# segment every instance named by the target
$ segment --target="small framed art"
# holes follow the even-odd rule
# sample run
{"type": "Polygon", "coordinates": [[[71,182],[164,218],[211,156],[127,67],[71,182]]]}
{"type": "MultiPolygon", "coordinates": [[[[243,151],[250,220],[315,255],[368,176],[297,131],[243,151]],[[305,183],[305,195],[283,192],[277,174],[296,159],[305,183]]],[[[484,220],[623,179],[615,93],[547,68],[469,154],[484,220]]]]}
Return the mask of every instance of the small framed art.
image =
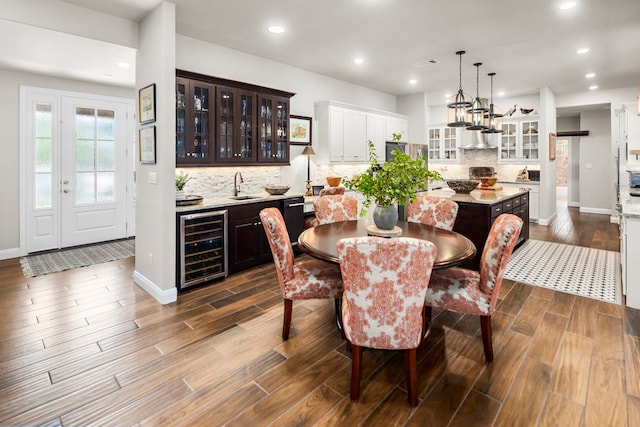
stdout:
{"type": "Polygon", "coordinates": [[[156,118],[156,114],[155,109],[156,109],[155,98],[155,84],[151,84],[139,90],[139,112],[140,124],[146,124],[155,122],[156,118]]]}
{"type": "Polygon", "coordinates": [[[289,131],[290,139],[290,144],[295,145],[309,145],[312,141],[312,118],[303,116],[290,115],[290,133],[289,131]]]}
{"type": "Polygon", "coordinates": [[[156,164],[156,126],[152,126],[140,129],[139,134],[140,162],[140,163],[145,164],[156,164]]]}
{"type": "Polygon", "coordinates": [[[553,133],[549,133],[549,160],[555,160],[556,158],[556,134],[552,132],[553,133]]]}

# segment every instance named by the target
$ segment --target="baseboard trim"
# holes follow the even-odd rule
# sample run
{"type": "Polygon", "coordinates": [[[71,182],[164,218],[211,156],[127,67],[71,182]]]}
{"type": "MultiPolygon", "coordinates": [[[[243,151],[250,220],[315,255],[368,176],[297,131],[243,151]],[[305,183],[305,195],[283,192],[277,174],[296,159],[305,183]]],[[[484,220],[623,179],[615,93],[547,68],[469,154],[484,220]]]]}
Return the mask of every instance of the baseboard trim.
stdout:
{"type": "Polygon", "coordinates": [[[568,207],[578,207],[578,208],[580,207],[580,203],[578,202],[569,202],[567,203],[568,207]]]}
{"type": "Polygon", "coordinates": [[[611,215],[610,218],[610,223],[617,224],[619,224],[619,217],[616,215],[611,215]]]}
{"type": "Polygon", "coordinates": [[[133,276],[134,282],[149,294],[153,297],[161,304],[168,304],[177,300],[177,288],[174,288],[167,290],[160,289],[157,285],[143,275],[137,271],[134,271],[133,276]]]}
{"type": "Polygon", "coordinates": [[[548,226],[557,216],[557,212],[554,212],[550,217],[545,219],[539,218],[538,220],[538,224],[544,226],[548,226]]]}
{"type": "Polygon", "coordinates": [[[591,213],[596,214],[611,215],[611,209],[598,208],[580,207],[579,210],[580,213],[591,213]]]}
{"type": "Polygon", "coordinates": [[[20,257],[20,249],[18,248],[9,248],[11,249],[0,250],[0,260],[4,260],[9,259],[16,258],[20,257]]]}

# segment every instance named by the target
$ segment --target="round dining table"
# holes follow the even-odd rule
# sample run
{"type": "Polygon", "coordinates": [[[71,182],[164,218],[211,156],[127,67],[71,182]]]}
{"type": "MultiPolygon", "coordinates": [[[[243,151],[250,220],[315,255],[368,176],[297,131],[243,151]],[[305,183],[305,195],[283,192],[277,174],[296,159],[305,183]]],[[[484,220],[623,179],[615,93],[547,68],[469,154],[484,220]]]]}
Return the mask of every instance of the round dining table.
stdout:
{"type": "MultiPolygon", "coordinates": [[[[433,269],[453,267],[474,258],[476,249],[472,241],[459,233],[438,228],[420,223],[398,221],[397,225],[402,231],[401,237],[410,237],[418,239],[431,241],[437,247],[437,254],[433,269]]],[[[336,245],[338,240],[349,237],[368,236],[367,226],[371,223],[366,220],[351,220],[318,225],[307,229],[301,233],[298,239],[298,245],[301,250],[316,258],[335,263],[339,263],[336,245]]]]}

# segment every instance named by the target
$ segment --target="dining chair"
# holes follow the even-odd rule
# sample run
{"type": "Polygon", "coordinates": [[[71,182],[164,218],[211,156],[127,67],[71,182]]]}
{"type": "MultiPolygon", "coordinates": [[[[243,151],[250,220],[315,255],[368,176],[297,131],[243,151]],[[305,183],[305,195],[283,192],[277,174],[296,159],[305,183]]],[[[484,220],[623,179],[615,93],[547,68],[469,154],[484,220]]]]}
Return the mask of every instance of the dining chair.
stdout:
{"type": "Polygon", "coordinates": [[[336,195],[341,195],[345,194],[346,188],[343,186],[338,186],[334,187],[326,187],[320,190],[319,195],[319,196],[336,195]]]}
{"type": "Polygon", "coordinates": [[[292,314],[293,300],[341,298],[342,294],[342,281],[340,269],[338,265],[311,258],[295,262],[293,250],[285,223],[281,213],[278,208],[267,208],[260,211],[260,216],[273,256],[280,288],[284,301],[284,313],[282,339],[286,341],[289,337],[292,314]]]}
{"type": "Polygon", "coordinates": [[[502,214],[496,219],[491,228],[480,261],[480,271],[471,270],[458,267],[437,270],[432,274],[427,291],[425,315],[426,319],[430,320],[432,307],[454,311],[460,313],[480,316],[481,329],[485,358],[488,363],[493,361],[492,333],[491,328],[491,315],[494,313],[505,270],[523,225],[523,219],[511,214],[502,214]]]}
{"type": "Polygon", "coordinates": [[[323,224],[351,220],[357,220],[357,201],[355,197],[344,195],[329,195],[327,196],[318,197],[314,202],[314,211],[319,224],[323,224]]]}
{"type": "Polygon", "coordinates": [[[413,406],[417,405],[416,349],[422,341],[423,308],[430,276],[437,252],[435,245],[429,241],[404,237],[389,239],[369,236],[340,239],[336,245],[343,279],[342,317],[344,332],[352,348],[351,401],[359,399],[363,347],[388,350],[404,350],[405,372],[409,403],[413,406]]]}
{"type": "Polygon", "coordinates": [[[449,199],[436,197],[435,196],[418,196],[416,200],[407,204],[407,221],[412,222],[421,223],[452,231],[454,226],[458,211],[458,204],[454,201],[449,199]]]}

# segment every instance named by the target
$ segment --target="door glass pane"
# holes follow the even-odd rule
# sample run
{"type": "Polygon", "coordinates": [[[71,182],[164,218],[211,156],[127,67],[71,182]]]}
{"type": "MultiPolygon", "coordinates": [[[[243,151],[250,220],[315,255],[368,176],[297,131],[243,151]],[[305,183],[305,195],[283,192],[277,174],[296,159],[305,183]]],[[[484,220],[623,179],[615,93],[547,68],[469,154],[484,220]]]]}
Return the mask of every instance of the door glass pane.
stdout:
{"type": "Polygon", "coordinates": [[[52,142],[50,138],[46,139],[36,139],[35,148],[35,170],[37,173],[48,172],[52,172],[52,142]]]}
{"type": "Polygon", "coordinates": [[[35,176],[35,208],[50,208],[52,205],[52,178],[51,174],[47,173],[37,173],[35,176]]]}
{"type": "Polygon", "coordinates": [[[76,197],[75,197],[77,205],[95,203],[96,198],[95,195],[95,177],[93,172],[80,172],[76,174],[76,183],[75,187],[76,197]]]}
{"type": "Polygon", "coordinates": [[[76,140],[76,156],[75,160],[76,166],[76,171],[95,171],[95,166],[94,162],[95,158],[95,148],[93,140],[76,140]]]}
{"type": "Polygon", "coordinates": [[[113,171],[115,168],[114,162],[115,150],[115,141],[97,141],[97,148],[96,169],[100,171],[113,171]]]}
{"type": "Polygon", "coordinates": [[[97,202],[111,202],[115,201],[114,191],[115,183],[115,172],[98,172],[97,175],[97,202]]]}
{"type": "Polygon", "coordinates": [[[115,138],[114,133],[115,115],[114,111],[104,110],[98,110],[97,115],[97,138],[100,139],[114,140],[115,138]]]}
{"type": "Polygon", "coordinates": [[[52,109],[51,105],[37,104],[35,111],[35,123],[36,129],[35,136],[38,138],[52,138],[52,109]]]}
{"type": "Polygon", "coordinates": [[[93,139],[96,137],[95,132],[96,123],[95,116],[95,109],[89,108],[76,108],[76,138],[81,139],[93,139]]]}

